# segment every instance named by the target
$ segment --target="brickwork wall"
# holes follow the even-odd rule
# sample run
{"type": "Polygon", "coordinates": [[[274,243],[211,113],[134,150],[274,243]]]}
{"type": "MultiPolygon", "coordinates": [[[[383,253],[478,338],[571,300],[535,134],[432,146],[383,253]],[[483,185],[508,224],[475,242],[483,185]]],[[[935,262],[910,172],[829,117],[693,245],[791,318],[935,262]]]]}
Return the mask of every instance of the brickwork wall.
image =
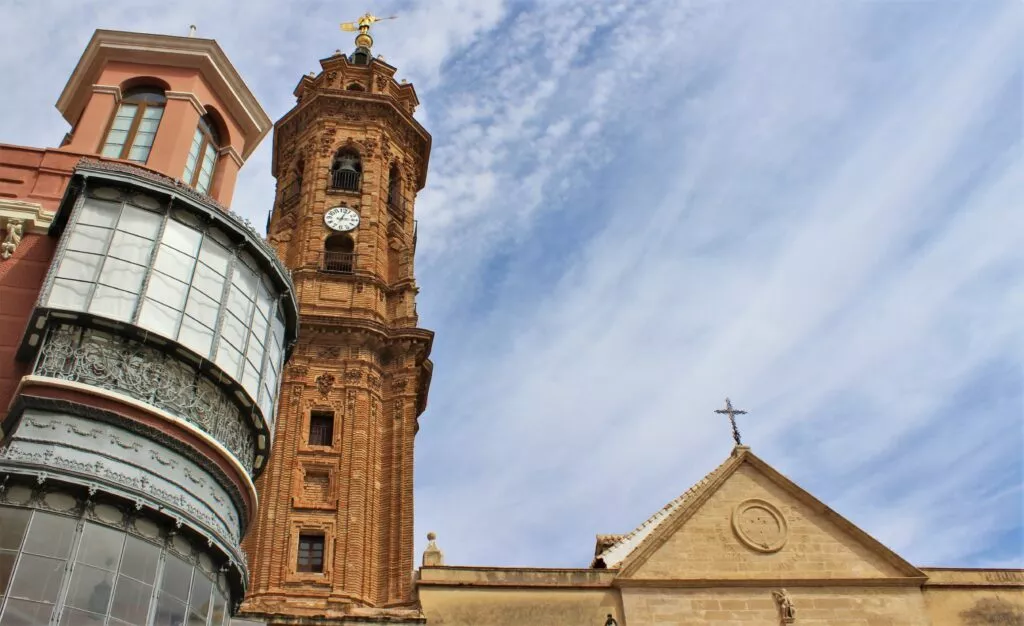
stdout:
{"type": "MultiPolygon", "coordinates": [[[[727,626],[780,624],[780,614],[769,588],[720,588],[716,589],[623,589],[622,600],[627,626],[674,625],[678,624],[727,626]]],[[[930,626],[920,589],[916,587],[904,588],[791,588],[787,590],[796,612],[796,624],[803,626],[930,626]]]]}
{"type": "Polygon", "coordinates": [[[634,578],[723,578],[866,578],[899,575],[895,568],[805,504],[799,501],[748,464],[743,464],[674,535],[637,570],[634,578]],[[733,511],[738,504],[750,498],[760,498],[774,505],[785,515],[789,529],[787,543],[775,554],[756,551],[743,544],[736,536],[732,526],[733,511]]]}
{"type": "MultiPolygon", "coordinates": [[[[27,233],[10,259],[0,261],[0,420],[7,416],[9,404],[19,381],[28,371],[29,364],[17,362],[14,356],[21,341],[31,312],[38,297],[40,288],[47,272],[55,249],[55,241],[46,235],[27,233]]],[[[0,230],[0,241],[7,234],[0,230]]]]}

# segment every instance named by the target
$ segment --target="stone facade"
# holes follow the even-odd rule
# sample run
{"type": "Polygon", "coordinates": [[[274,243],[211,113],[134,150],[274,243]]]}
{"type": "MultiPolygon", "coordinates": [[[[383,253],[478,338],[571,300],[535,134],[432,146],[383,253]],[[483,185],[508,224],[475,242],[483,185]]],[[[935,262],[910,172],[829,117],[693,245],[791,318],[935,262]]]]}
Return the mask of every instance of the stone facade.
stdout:
{"type": "Polygon", "coordinates": [[[419,620],[412,601],[413,541],[413,442],[429,385],[431,332],[417,328],[413,266],[416,238],[413,204],[424,182],[431,137],[411,116],[417,102],[412,87],[393,80],[395,69],[376,59],[360,65],[340,54],[322,61],[322,73],[302,79],[296,91],[297,105],[274,126],[274,167],[279,191],[268,227],[269,239],[292,272],[300,308],[300,340],[283,378],[273,459],[258,484],[262,513],[246,542],[253,574],[253,588],[242,611],[280,623],[309,618],[325,624],[357,615],[419,620]],[[307,534],[323,538],[323,562],[318,571],[299,571],[299,536],[307,534]],[[360,216],[356,229],[336,234],[325,224],[324,215],[332,207],[348,207],[360,216]],[[358,157],[358,173],[339,185],[334,165],[339,152],[358,157]],[[341,264],[330,264],[328,237],[351,238],[341,264]],[[313,439],[311,429],[331,429],[313,439]]]}

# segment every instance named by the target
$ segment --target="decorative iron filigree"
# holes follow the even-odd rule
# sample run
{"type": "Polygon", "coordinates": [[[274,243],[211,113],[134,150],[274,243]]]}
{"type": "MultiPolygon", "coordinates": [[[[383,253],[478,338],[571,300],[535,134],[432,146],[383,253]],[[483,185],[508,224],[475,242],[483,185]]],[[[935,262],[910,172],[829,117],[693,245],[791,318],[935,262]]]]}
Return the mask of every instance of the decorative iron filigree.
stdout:
{"type": "Polygon", "coordinates": [[[38,375],[81,383],[119,392],[178,416],[207,433],[226,447],[242,464],[248,472],[252,474],[255,451],[255,434],[238,409],[225,392],[195,369],[159,351],[134,341],[101,331],[60,324],[49,333],[42,348],[34,373],[38,375]]]}

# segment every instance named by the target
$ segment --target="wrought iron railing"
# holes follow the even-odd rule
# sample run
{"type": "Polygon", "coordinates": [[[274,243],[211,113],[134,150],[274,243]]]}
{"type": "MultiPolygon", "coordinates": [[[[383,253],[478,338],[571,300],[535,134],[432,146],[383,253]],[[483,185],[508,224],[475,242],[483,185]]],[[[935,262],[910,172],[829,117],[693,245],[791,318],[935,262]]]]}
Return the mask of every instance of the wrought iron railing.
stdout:
{"type": "Polygon", "coordinates": [[[249,472],[253,471],[256,433],[226,392],[190,365],[147,345],[107,332],[60,324],[53,328],[46,337],[33,373],[40,376],[70,381],[120,393],[168,412],[209,434],[231,452],[249,472]]]}
{"type": "Polygon", "coordinates": [[[348,252],[324,251],[321,258],[321,269],[326,272],[345,273],[352,273],[355,266],[356,254],[348,252]]]}
{"type": "Polygon", "coordinates": [[[359,191],[360,187],[360,182],[361,176],[359,172],[348,170],[335,170],[331,172],[330,188],[334,190],[355,191],[359,191]]]}
{"type": "Polygon", "coordinates": [[[320,424],[313,424],[310,426],[309,441],[309,445],[330,446],[333,433],[330,425],[325,423],[320,424]]]}

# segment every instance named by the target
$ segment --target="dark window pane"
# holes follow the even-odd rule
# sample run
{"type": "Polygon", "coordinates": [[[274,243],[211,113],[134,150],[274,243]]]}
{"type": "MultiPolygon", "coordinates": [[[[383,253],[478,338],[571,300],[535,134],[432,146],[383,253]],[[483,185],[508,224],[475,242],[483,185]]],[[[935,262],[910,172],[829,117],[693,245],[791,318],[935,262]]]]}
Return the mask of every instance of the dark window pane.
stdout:
{"type": "Polygon", "coordinates": [[[323,564],[324,536],[315,534],[301,534],[299,537],[299,547],[297,569],[303,572],[323,572],[323,564]]]}
{"type": "Polygon", "coordinates": [[[227,267],[230,262],[231,254],[226,248],[213,242],[208,236],[203,243],[199,258],[217,272],[222,275],[226,274],[227,267]]]}
{"type": "Polygon", "coordinates": [[[240,351],[245,347],[245,340],[248,334],[245,324],[232,314],[224,316],[224,323],[221,330],[222,338],[231,343],[231,345],[240,351]]]}
{"type": "Polygon", "coordinates": [[[5,549],[16,550],[20,548],[22,539],[31,514],[31,510],[9,507],[0,507],[0,549],[5,549]]]}
{"type": "Polygon", "coordinates": [[[130,320],[134,312],[138,296],[134,294],[114,288],[100,285],[95,288],[89,312],[103,315],[126,322],[130,320]]]}
{"type": "Polygon", "coordinates": [[[116,232],[111,243],[109,254],[111,256],[138,264],[148,265],[153,247],[153,242],[149,240],[135,235],[122,232],[116,232]]]}
{"type": "Polygon", "coordinates": [[[104,257],[98,255],[80,252],[71,251],[67,251],[61,261],[60,266],[57,272],[57,277],[85,281],[94,281],[98,273],[99,269],[104,257]]]}
{"type": "Polygon", "coordinates": [[[250,301],[236,285],[232,285],[228,291],[227,310],[242,319],[249,320],[252,305],[250,301]]]}
{"type": "Polygon", "coordinates": [[[190,612],[203,617],[203,625],[209,612],[212,585],[212,581],[202,574],[197,571],[193,578],[192,587],[189,602],[189,608],[190,612]]]}
{"type": "Polygon", "coordinates": [[[0,626],[37,626],[48,624],[53,608],[53,604],[32,602],[23,600],[9,599],[0,622],[0,626]]]}
{"type": "Polygon", "coordinates": [[[209,355],[213,336],[213,331],[190,317],[189,315],[184,316],[178,338],[181,343],[205,357],[209,355]]]}
{"type": "Polygon", "coordinates": [[[118,230],[129,232],[150,239],[154,239],[158,233],[163,217],[152,212],[134,208],[127,205],[124,209],[117,226],[118,230]]]}
{"type": "Polygon", "coordinates": [[[79,563],[74,568],[65,605],[95,613],[106,615],[113,586],[114,575],[110,572],[79,563]]]}
{"type": "Polygon", "coordinates": [[[169,220],[162,237],[162,242],[192,257],[197,255],[202,236],[199,232],[189,227],[174,220],[169,220]]]}
{"type": "Polygon", "coordinates": [[[68,242],[68,250],[74,250],[102,254],[106,252],[107,248],[107,241],[111,232],[109,229],[84,225],[76,225],[70,235],[68,242]]]}
{"type": "Polygon", "coordinates": [[[0,550],[0,598],[6,593],[7,587],[17,556],[17,552],[12,550],[0,550]]]}
{"type": "Polygon", "coordinates": [[[76,530],[76,521],[71,518],[36,512],[29,529],[29,531],[23,550],[33,554],[56,557],[66,559],[69,554],[76,530]]]}
{"type": "Polygon", "coordinates": [[[190,294],[188,300],[185,310],[188,314],[205,325],[210,328],[215,328],[217,317],[219,310],[219,306],[217,301],[204,295],[197,290],[193,289],[190,294]]]}
{"type": "Polygon", "coordinates": [[[179,311],[183,310],[188,289],[187,284],[164,274],[160,272],[152,272],[146,294],[148,298],[150,298],[166,306],[179,311]]]}
{"type": "MultiPolygon", "coordinates": [[[[138,321],[139,325],[173,339],[177,331],[179,319],[181,316],[180,312],[165,306],[148,297],[143,302],[138,321]]],[[[153,278],[158,277],[159,273],[154,273],[153,278]]],[[[151,294],[153,289],[148,290],[151,294]]]]}
{"type": "Polygon", "coordinates": [[[52,603],[56,601],[65,568],[66,560],[23,554],[14,574],[13,581],[10,586],[9,596],[52,603]]]}
{"type": "Polygon", "coordinates": [[[55,308],[62,308],[74,310],[83,310],[88,299],[89,293],[92,288],[91,284],[72,280],[56,279],[50,293],[48,300],[48,306],[55,308]]]}
{"type": "Polygon", "coordinates": [[[185,283],[190,282],[195,261],[185,254],[165,245],[161,245],[158,250],[154,266],[157,269],[185,283]]]}
{"type": "Polygon", "coordinates": [[[193,566],[174,556],[168,555],[165,562],[165,566],[161,586],[161,595],[167,593],[174,597],[186,602],[190,586],[193,566]]]}
{"type": "Polygon", "coordinates": [[[333,423],[334,419],[333,412],[327,411],[313,411],[310,416],[310,429],[308,441],[310,445],[327,446],[331,446],[333,437],[333,423]]]}
{"type": "Polygon", "coordinates": [[[125,534],[120,531],[93,523],[86,523],[76,561],[111,571],[116,571],[120,561],[122,549],[125,539],[125,534]]]}
{"type": "Polygon", "coordinates": [[[129,536],[126,541],[120,572],[146,583],[153,584],[157,570],[160,548],[150,543],[134,537],[129,536]]]}
{"type": "Polygon", "coordinates": [[[102,626],[106,616],[75,609],[66,609],[60,621],[60,626],[102,626]]]}
{"type": "Polygon", "coordinates": [[[144,584],[122,575],[118,579],[110,612],[111,616],[132,624],[146,624],[152,589],[150,585],[144,584]]]}
{"type": "Polygon", "coordinates": [[[186,606],[184,602],[175,599],[162,591],[159,595],[157,607],[154,618],[153,626],[182,626],[185,620],[186,606]]]}
{"type": "Polygon", "coordinates": [[[223,594],[219,590],[215,589],[213,593],[214,601],[211,622],[211,626],[221,626],[225,621],[227,613],[226,600],[223,594]]]}
{"type": "Polygon", "coordinates": [[[133,293],[139,293],[146,271],[146,267],[114,258],[107,258],[99,278],[100,283],[133,293]]]}
{"type": "Polygon", "coordinates": [[[118,219],[121,206],[121,202],[113,202],[101,200],[93,198],[88,198],[83,205],[82,211],[77,221],[80,224],[88,224],[106,227],[113,228],[118,219]]]}
{"type": "Polygon", "coordinates": [[[209,267],[202,263],[198,263],[196,267],[192,283],[194,287],[199,289],[207,295],[219,301],[223,291],[224,280],[222,276],[209,267]]]}

